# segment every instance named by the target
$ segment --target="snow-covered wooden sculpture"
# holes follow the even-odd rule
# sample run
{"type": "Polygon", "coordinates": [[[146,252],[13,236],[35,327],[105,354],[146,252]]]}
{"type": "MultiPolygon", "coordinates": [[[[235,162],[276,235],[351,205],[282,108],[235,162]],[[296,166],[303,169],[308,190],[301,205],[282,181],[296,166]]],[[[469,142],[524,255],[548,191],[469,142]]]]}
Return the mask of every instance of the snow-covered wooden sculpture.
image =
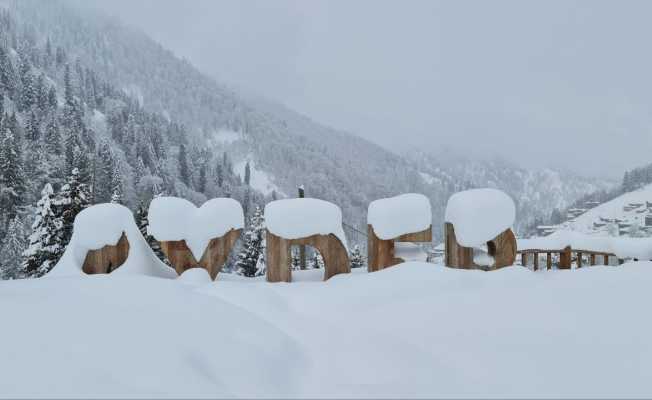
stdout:
{"type": "Polygon", "coordinates": [[[244,215],[240,203],[230,198],[217,198],[208,201],[198,208],[188,201],[184,199],[173,197],[159,197],[152,200],[149,210],[149,222],[148,233],[160,242],[162,251],[180,276],[187,269],[199,267],[205,268],[213,280],[217,276],[227,259],[230,252],[241,233],[244,223],[244,215]]]}
{"type": "Polygon", "coordinates": [[[448,202],[445,215],[445,264],[449,267],[469,269],[478,269],[491,270],[511,265],[515,262],[517,248],[516,240],[511,228],[515,218],[515,206],[513,200],[502,191],[494,189],[474,189],[453,194],[448,202]]]}
{"type": "Polygon", "coordinates": [[[266,205],[264,213],[267,227],[266,240],[267,281],[272,282],[291,282],[292,278],[290,266],[291,260],[291,246],[296,245],[309,245],[319,251],[323,258],[325,267],[324,280],[341,273],[349,273],[350,269],[346,241],[342,227],[342,214],[340,208],[334,204],[321,200],[309,198],[299,198],[273,201],[266,205]]]}
{"type": "Polygon", "coordinates": [[[127,259],[129,252],[129,242],[124,232],[123,233],[117,243],[112,245],[106,245],[100,249],[88,251],[82,268],[83,272],[87,274],[94,274],[109,273],[121,266],[127,259]]]}
{"type": "Polygon", "coordinates": [[[92,206],[81,211],[75,219],[73,227],[73,234],[64,254],[57,264],[48,274],[48,276],[69,276],[73,275],[106,273],[117,274],[134,274],[170,278],[175,276],[174,272],[157,258],[143,237],[134,220],[132,212],[125,207],[117,204],[104,203],[92,206]]]}
{"type": "Polygon", "coordinates": [[[423,195],[411,193],[389,198],[376,200],[370,203],[368,210],[368,272],[374,272],[406,261],[395,254],[395,242],[410,242],[415,243],[432,241],[432,213],[429,199],[423,195]]]}

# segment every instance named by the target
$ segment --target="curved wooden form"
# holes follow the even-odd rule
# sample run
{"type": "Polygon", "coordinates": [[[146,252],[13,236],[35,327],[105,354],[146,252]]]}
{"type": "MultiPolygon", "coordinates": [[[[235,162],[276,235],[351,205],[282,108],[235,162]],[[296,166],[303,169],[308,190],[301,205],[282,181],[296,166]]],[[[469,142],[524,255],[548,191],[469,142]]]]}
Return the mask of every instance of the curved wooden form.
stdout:
{"type": "Polygon", "coordinates": [[[432,225],[423,231],[410,233],[386,240],[381,239],[376,235],[372,225],[368,224],[368,272],[375,272],[395,265],[404,262],[403,259],[394,257],[395,245],[396,242],[428,243],[432,241],[432,225]]]}
{"type": "Polygon", "coordinates": [[[180,276],[187,269],[200,267],[206,269],[213,280],[215,279],[225,263],[231,250],[235,244],[241,233],[242,229],[232,229],[221,237],[214,238],[210,241],[198,263],[184,240],[176,241],[161,241],[160,244],[163,252],[180,276]]]}
{"type": "Polygon", "coordinates": [[[286,239],[275,235],[267,230],[266,235],[266,260],[267,264],[266,277],[268,282],[291,282],[292,279],[290,266],[291,260],[291,246],[296,245],[308,245],[313,247],[319,251],[323,258],[325,267],[324,281],[337,274],[346,273],[350,273],[350,265],[347,250],[338,237],[333,234],[323,235],[318,234],[298,239],[286,239]]]}
{"type": "Polygon", "coordinates": [[[107,245],[97,250],[89,250],[86,255],[82,269],[83,272],[87,274],[107,274],[118,268],[127,260],[130,247],[126,234],[123,232],[116,245],[107,245]]]}
{"type": "Polygon", "coordinates": [[[493,239],[487,242],[488,254],[494,258],[494,264],[488,267],[475,264],[473,258],[473,248],[462,246],[457,242],[453,225],[447,222],[445,225],[445,265],[452,268],[471,269],[493,270],[513,265],[516,259],[517,248],[517,244],[515,236],[511,229],[508,228],[493,239]]]}

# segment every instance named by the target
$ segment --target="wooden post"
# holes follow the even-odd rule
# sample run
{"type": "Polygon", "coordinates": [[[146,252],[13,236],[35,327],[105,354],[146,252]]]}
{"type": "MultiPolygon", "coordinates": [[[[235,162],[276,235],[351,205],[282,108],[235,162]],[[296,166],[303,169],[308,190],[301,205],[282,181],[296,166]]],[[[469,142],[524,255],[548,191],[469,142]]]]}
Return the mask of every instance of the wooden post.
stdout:
{"type": "Polygon", "coordinates": [[[521,253],[521,260],[522,266],[527,267],[527,251],[526,253],[525,251],[521,253]]]}
{"type": "Polygon", "coordinates": [[[609,256],[610,255],[606,254],[602,257],[604,258],[603,262],[604,260],[604,265],[609,265],[609,256]]]}
{"type": "Polygon", "coordinates": [[[581,268],[582,266],[582,252],[577,252],[577,268],[581,268]]]}
{"type": "MultiPolygon", "coordinates": [[[[306,250],[305,245],[300,245],[299,248],[300,270],[305,270],[306,268],[306,250]]],[[[298,197],[300,198],[304,198],[305,196],[305,190],[303,185],[298,186],[298,197]]]]}
{"type": "Polygon", "coordinates": [[[547,270],[551,270],[552,266],[552,256],[551,252],[547,252],[546,261],[546,266],[547,270]]]}
{"type": "Polygon", "coordinates": [[[590,256],[590,265],[592,266],[596,265],[596,257],[595,253],[591,253],[590,256]]]}
{"type": "Polygon", "coordinates": [[[570,269],[571,265],[571,247],[566,247],[566,248],[560,251],[560,254],[558,268],[561,269],[570,269]]]}
{"type": "Polygon", "coordinates": [[[538,270],[539,258],[539,254],[536,252],[534,252],[533,270],[536,271],[538,270]]]}

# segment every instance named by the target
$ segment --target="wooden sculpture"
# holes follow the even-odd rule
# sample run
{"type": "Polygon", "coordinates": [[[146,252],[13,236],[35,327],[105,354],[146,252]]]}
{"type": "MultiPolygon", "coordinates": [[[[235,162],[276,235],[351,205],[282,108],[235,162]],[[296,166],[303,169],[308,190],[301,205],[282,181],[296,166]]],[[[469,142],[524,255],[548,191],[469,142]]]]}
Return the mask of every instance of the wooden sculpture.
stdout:
{"type": "Polygon", "coordinates": [[[115,245],[106,245],[100,249],[88,251],[82,268],[83,272],[87,274],[106,274],[111,272],[121,266],[127,259],[129,252],[130,245],[124,232],[123,233],[118,241],[115,245]]]}
{"type": "Polygon", "coordinates": [[[404,260],[394,256],[396,242],[423,242],[428,243],[432,241],[432,225],[423,231],[410,233],[386,240],[380,239],[376,234],[372,225],[368,224],[368,272],[374,272],[404,262],[404,260]]]}
{"type": "Polygon", "coordinates": [[[286,239],[275,235],[267,230],[266,237],[266,255],[267,269],[266,274],[268,282],[291,282],[292,279],[290,266],[291,260],[291,247],[294,245],[308,245],[313,247],[320,252],[323,258],[325,268],[324,281],[337,274],[350,272],[350,265],[347,251],[345,247],[337,236],[333,234],[323,235],[317,234],[302,238],[294,239],[286,239]]]}
{"type": "Polygon", "coordinates": [[[213,280],[217,277],[227,259],[230,252],[241,233],[242,229],[232,229],[223,236],[211,239],[201,258],[198,262],[187,245],[185,240],[171,241],[161,241],[160,244],[163,252],[179,275],[188,269],[200,267],[206,269],[213,280]]]}
{"type": "Polygon", "coordinates": [[[516,259],[517,245],[515,236],[511,229],[508,228],[493,239],[487,242],[487,252],[494,260],[494,264],[490,266],[480,266],[475,263],[473,257],[474,248],[461,246],[457,241],[453,224],[446,222],[445,227],[445,264],[449,267],[465,269],[477,269],[492,270],[508,266],[513,265],[516,259]]]}

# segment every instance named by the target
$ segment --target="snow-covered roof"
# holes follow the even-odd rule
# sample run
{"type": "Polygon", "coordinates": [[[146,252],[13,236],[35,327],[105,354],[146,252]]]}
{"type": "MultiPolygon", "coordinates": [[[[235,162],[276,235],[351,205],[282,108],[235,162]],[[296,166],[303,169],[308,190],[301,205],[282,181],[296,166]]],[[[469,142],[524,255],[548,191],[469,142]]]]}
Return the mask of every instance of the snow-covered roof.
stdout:
{"type": "Polygon", "coordinates": [[[222,236],[233,229],[241,229],[244,225],[244,215],[242,207],[238,201],[230,198],[216,198],[208,201],[198,208],[187,200],[175,197],[159,197],[152,200],[148,214],[149,222],[148,233],[160,241],[172,241],[185,240],[195,259],[200,260],[210,240],[222,236]]]}
{"type": "Polygon", "coordinates": [[[409,193],[389,198],[379,199],[371,202],[368,209],[368,214],[367,218],[368,224],[372,225],[376,236],[383,240],[389,240],[405,234],[423,231],[431,226],[432,222],[432,214],[430,201],[427,197],[421,194],[409,193]]]}
{"type": "Polygon", "coordinates": [[[346,239],[342,227],[342,214],[340,209],[337,205],[323,200],[311,198],[296,198],[273,201],[265,206],[264,212],[267,229],[275,235],[287,239],[299,239],[317,234],[324,235],[333,234],[339,238],[342,243],[346,248],[346,239]]]}
{"type": "Polygon", "coordinates": [[[478,247],[495,237],[513,225],[515,218],[515,204],[509,196],[500,190],[488,188],[463,191],[453,194],[448,201],[445,214],[445,221],[454,225],[456,239],[463,247],[478,247]]]}

